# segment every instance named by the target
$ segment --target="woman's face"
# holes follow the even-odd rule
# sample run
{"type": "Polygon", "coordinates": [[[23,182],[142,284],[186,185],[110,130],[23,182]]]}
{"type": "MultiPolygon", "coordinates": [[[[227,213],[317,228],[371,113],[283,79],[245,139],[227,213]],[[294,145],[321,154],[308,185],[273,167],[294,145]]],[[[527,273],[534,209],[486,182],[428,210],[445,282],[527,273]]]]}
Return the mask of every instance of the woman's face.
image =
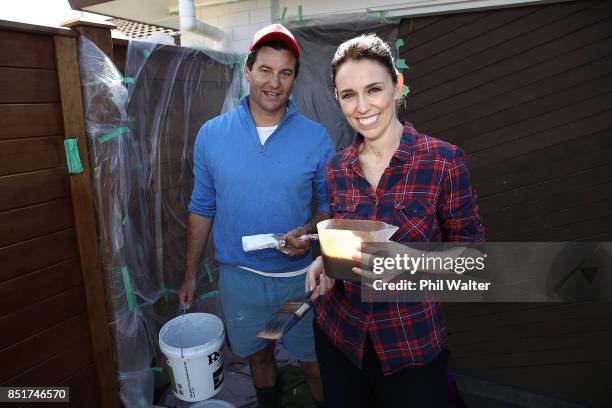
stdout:
{"type": "Polygon", "coordinates": [[[362,135],[366,140],[373,141],[378,139],[385,135],[386,131],[391,129],[390,125],[396,120],[395,101],[399,97],[403,85],[400,77],[398,77],[398,84],[394,85],[390,74],[386,68],[377,61],[363,59],[361,60],[348,60],[341,65],[336,74],[335,81],[337,99],[346,118],[352,127],[362,135]]]}

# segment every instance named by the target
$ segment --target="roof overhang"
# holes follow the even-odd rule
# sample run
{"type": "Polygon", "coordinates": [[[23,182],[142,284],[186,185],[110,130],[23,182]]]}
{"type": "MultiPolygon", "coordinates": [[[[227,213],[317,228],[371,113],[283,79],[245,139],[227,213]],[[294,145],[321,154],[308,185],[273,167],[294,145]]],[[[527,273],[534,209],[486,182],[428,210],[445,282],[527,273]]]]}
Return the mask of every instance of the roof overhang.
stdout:
{"type": "Polygon", "coordinates": [[[171,11],[176,9],[179,0],[75,0],[68,0],[72,9],[85,11],[123,19],[131,20],[164,27],[179,29],[179,20],[178,13],[171,11]]]}

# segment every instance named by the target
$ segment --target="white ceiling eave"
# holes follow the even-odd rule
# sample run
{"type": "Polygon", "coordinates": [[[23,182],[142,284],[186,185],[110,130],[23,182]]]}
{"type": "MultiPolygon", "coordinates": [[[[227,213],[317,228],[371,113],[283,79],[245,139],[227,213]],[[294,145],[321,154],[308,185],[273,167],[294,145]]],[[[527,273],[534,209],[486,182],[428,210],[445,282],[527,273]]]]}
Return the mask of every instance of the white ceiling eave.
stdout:
{"type": "Polygon", "coordinates": [[[111,17],[127,19],[170,28],[178,30],[180,25],[178,13],[169,11],[177,8],[178,0],[114,0],[110,1],[98,0],[68,0],[72,8],[76,10],[81,10],[111,16],[111,17]]]}

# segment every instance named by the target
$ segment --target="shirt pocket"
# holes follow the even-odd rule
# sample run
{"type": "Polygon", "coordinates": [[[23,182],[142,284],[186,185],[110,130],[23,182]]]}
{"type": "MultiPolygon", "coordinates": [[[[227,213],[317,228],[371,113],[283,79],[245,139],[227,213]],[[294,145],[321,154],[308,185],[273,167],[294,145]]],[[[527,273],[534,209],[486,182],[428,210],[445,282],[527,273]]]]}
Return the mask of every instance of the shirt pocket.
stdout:
{"type": "Polygon", "coordinates": [[[359,203],[357,199],[349,197],[339,197],[333,202],[332,206],[334,213],[334,218],[353,218],[359,203]]]}
{"type": "Polygon", "coordinates": [[[394,218],[400,228],[396,233],[393,240],[419,242],[427,242],[436,241],[439,229],[439,225],[436,213],[435,205],[432,201],[424,199],[405,199],[394,204],[394,218]]]}

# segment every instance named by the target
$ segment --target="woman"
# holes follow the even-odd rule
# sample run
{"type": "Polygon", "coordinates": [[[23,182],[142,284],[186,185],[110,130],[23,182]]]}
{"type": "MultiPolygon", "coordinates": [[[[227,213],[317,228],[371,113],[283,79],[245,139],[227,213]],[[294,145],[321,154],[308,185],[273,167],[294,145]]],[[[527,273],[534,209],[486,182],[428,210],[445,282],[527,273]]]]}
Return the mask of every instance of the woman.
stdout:
{"type": "MultiPolygon", "coordinates": [[[[388,45],[375,35],[364,35],[340,44],[332,61],[333,78],[338,102],[348,122],[359,133],[355,142],[332,159],[327,169],[332,217],[379,220],[400,227],[390,240],[399,242],[483,241],[484,232],[462,151],[453,145],[417,132],[410,123],[402,124],[397,118],[396,105],[401,96],[404,78],[397,71],[388,45]]],[[[316,315],[314,326],[316,350],[320,366],[326,403],[329,407],[448,407],[444,360],[439,356],[446,333],[446,328],[440,304],[431,302],[362,302],[360,284],[344,281],[336,283],[324,274],[322,261],[319,257],[308,272],[306,286],[313,289],[319,276],[319,288],[314,295],[316,315]]],[[[354,268],[353,273],[364,274],[360,268],[354,268]]]]}

